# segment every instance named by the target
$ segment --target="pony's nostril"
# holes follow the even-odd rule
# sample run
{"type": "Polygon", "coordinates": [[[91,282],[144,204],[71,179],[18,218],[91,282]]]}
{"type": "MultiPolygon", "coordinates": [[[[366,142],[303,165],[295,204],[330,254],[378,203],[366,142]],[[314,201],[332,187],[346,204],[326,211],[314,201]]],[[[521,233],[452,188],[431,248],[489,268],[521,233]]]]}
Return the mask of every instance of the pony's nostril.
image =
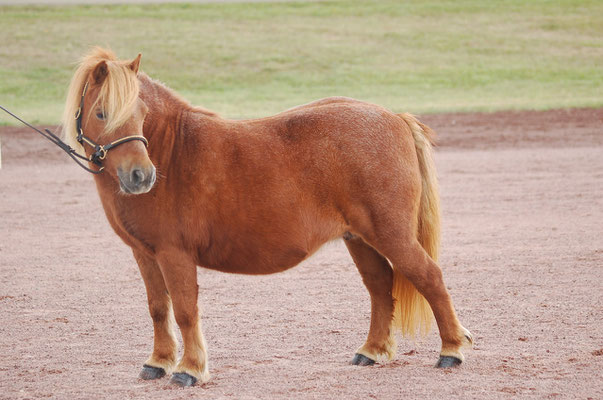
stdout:
{"type": "Polygon", "coordinates": [[[134,169],[131,174],[131,180],[133,184],[137,185],[144,181],[145,176],[141,169],[134,169]]]}

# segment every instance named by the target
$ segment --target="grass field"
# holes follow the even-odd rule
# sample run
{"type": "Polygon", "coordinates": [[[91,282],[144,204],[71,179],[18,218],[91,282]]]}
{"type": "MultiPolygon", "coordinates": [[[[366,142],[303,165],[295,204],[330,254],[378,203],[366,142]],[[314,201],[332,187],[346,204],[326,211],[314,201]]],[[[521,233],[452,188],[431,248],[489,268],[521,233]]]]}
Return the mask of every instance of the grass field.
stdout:
{"type": "MultiPolygon", "coordinates": [[[[110,46],[121,58],[132,58],[140,51],[143,55],[143,70],[176,90],[192,102],[235,118],[267,115],[317,98],[334,95],[346,95],[382,104],[396,111],[423,113],[458,110],[538,109],[561,107],[603,107],[603,1],[495,1],[468,0],[464,1],[346,1],[233,4],[197,4],[43,7],[10,6],[0,7],[0,103],[35,123],[58,123],[65,91],[73,70],[73,63],[92,45],[110,46]]],[[[2,116],[0,123],[13,123],[2,116]]]]}

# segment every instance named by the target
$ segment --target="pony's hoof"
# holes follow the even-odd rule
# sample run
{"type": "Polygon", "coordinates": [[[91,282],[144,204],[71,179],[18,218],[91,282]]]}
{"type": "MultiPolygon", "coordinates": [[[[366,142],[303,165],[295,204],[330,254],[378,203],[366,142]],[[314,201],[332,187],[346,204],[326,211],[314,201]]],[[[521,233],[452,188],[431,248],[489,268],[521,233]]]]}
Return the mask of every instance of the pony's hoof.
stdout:
{"type": "Polygon", "coordinates": [[[139,378],[145,380],[152,380],[161,378],[165,376],[166,374],[165,370],[163,368],[155,367],[145,364],[144,364],[142,369],[139,375],[139,378]]]}
{"type": "Polygon", "coordinates": [[[197,382],[197,378],[193,376],[183,372],[179,373],[174,373],[171,378],[170,383],[182,387],[187,387],[192,386],[197,382]]]}
{"type": "Polygon", "coordinates": [[[375,361],[361,354],[356,353],[354,357],[351,362],[352,365],[365,366],[369,366],[375,364],[375,361]]]}
{"type": "Polygon", "coordinates": [[[455,357],[449,356],[440,356],[440,357],[436,365],[436,368],[450,368],[455,367],[461,364],[462,362],[461,360],[455,357]]]}

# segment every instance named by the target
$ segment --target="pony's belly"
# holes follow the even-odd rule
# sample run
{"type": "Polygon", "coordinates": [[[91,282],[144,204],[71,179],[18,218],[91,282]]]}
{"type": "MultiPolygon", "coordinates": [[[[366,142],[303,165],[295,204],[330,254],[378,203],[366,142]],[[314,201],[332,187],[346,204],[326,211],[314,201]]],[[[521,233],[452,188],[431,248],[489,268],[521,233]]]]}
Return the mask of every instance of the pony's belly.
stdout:
{"type": "Polygon", "coordinates": [[[247,274],[255,275],[276,273],[284,271],[297,265],[309,256],[311,252],[298,248],[291,247],[280,251],[267,253],[258,253],[254,254],[244,251],[234,253],[229,258],[224,258],[218,262],[200,262],[201,266],[207,268],[228,273],[247,274]]]}
{"type": "MultiPolygon", "coordinates": [[[[300,263],[317,251],[324,243],[340,237],[346,229],[344,225],[338,221],[321,220],[316,217],[316,222],[312,225],[290,222],[288,227],[282,227],[282,229],[272,229],[281,232],[279,236],[262,234],[259,229],[252,234],[243,234],[232,232],[228,235],[215,235],[209,239],[210,247],[198,250],[198,264],[208,268],[220,271],[243,274],[270,274],[284,271],[293,267],[300,263]],[[305,229],[298,228],[305,225],[305,229]]],[[[271,225],[267,221],[265,225],[271,225]]]]}

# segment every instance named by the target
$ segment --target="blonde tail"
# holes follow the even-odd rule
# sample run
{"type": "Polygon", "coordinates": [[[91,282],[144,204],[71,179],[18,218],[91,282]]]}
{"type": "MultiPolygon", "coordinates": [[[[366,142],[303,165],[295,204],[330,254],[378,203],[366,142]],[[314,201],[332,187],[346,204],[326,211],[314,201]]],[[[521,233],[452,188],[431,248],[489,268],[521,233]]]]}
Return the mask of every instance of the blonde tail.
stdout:
{"type": "MultiPolygon", "coordinates": [[[[411,130],[415,143],[416,152],[422,180],[422,188],[418,218],[418,230],[417,235],[418,241],[432,259],[437,262],[438,258],[440,237],[440,218],[438,186],[435,165],[432,154],[432,139],[434,134],[431,129],[417,120],[413,115],[405,113],[398,115],[404,120],[411,130]]],[[[401,330],[403,335],[414,337],[417,330],[424,335],[429,332],[433,318],[433,314],[431,308],[425,299],[405,276],[394,270],[394,280],[392,294],[395,300],[394,318],[393,324],[401,330]]]]}

